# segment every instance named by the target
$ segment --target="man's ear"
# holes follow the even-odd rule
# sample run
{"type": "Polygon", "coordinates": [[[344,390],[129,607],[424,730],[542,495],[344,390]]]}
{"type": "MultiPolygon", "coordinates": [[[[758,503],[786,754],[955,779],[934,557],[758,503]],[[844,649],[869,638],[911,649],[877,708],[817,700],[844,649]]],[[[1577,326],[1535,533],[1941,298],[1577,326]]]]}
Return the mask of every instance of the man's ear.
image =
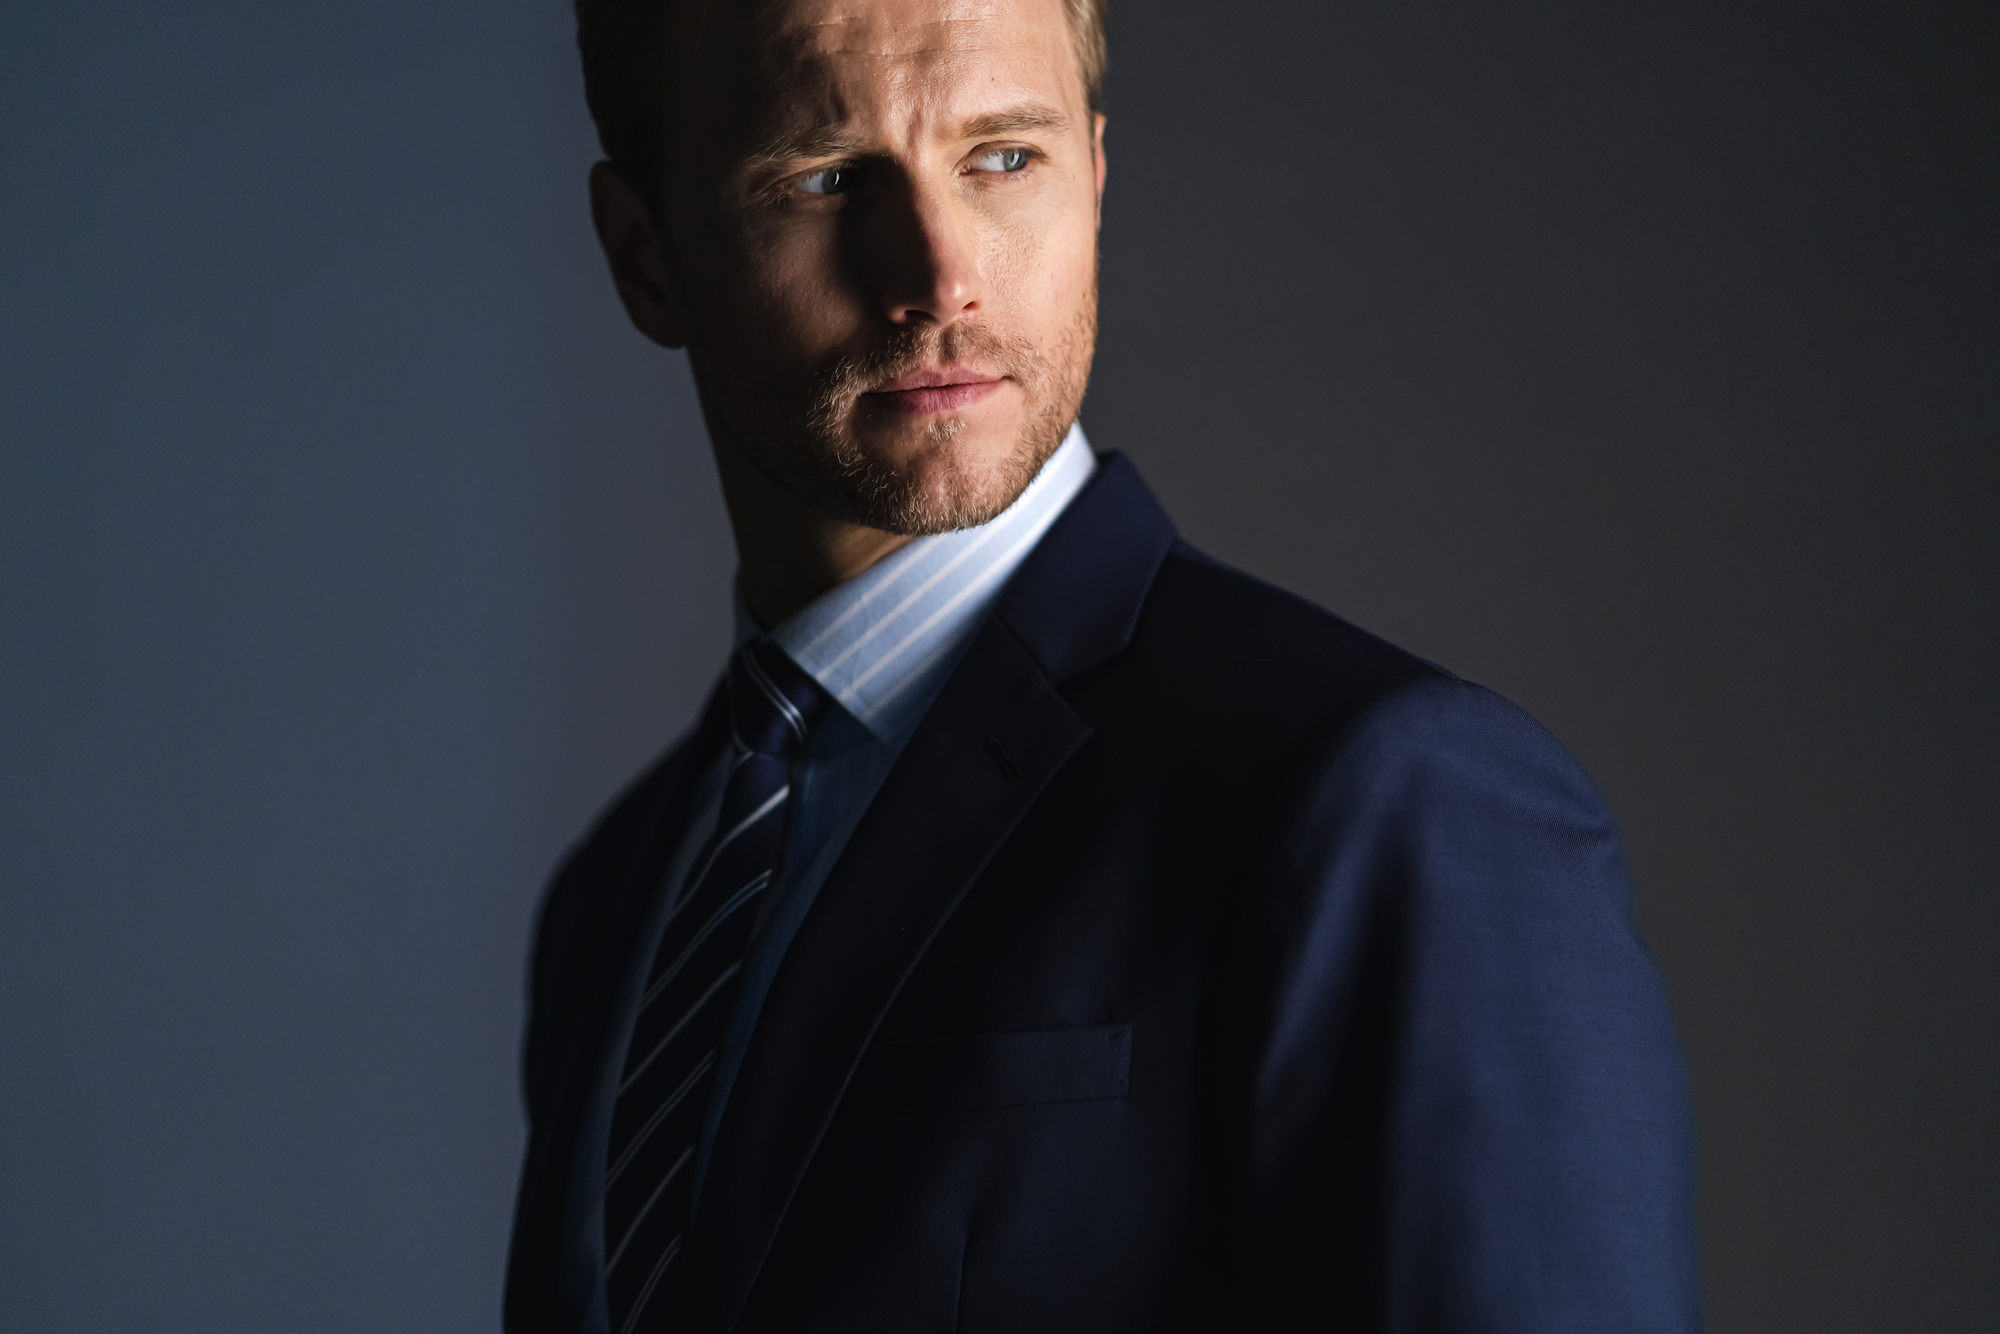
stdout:
{"type": "Polygon", "coordinates": [[[1098,214],[1101,220],[1102,202],[1107,170],[1104,146],[1104,135],[1106,124],[1106,117],[1102,112],[1093,114],[1092,137],[1092,149],[1095,190],[1098,214]]]}
{"type": "Polygon", "coordinates": [[[597,162],[590,174],[590,195],[593,222],[620,297],[634,325],[649,338],[666,348],[681,348],[687,343],[685,312],[669,271],[668,243],[643,198],[609,162],[597,162]]]}

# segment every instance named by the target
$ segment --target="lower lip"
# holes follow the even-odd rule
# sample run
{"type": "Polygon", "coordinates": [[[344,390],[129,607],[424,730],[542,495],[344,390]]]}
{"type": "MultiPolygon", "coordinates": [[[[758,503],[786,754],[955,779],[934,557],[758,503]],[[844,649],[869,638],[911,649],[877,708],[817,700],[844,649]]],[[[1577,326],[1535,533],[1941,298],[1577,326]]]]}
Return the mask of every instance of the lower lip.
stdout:
{"type": "Polygon", "coordinates": [[[863,395],[864,400],[896,412],[911,415],[927,415],[961,410],[983,399],[1000,388],[1002,380],[963,383],[896,391],[873,392],[863,395]]]}

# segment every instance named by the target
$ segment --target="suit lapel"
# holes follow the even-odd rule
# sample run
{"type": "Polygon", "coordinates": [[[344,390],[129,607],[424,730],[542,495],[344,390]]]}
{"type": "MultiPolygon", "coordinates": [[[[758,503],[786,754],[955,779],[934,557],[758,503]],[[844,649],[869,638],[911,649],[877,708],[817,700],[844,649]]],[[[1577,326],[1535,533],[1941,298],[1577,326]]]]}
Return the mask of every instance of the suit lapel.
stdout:
{"type": "Polygon", "coordinates": [[[875,798],[786,953],[741,1066],[714,1147],[689,1260],[696,1328],[728,1329],[736,1319],[805,1169],[879,1020],[939,927],[1053,774],[1089,733],[1010,632],[990,621],[875,798]]]}
{"type": "Polygon", "coordinates": [[[528,1056],[530,1106],[535,1118],[517,1206],[516,1240],[510,1256],[508,1329],[556,1329],[564,1212],[587,1094],[603,1059],[611,1003],[679,833],[688,825],[690,804],[705,763],[724,744],[727,728],[720,687],[712,694],[694,733],[630,790],[586,841],[581,861],[565,866],[550,894],[538,938],[534,993],[537,1005],[554,1007],[533,1016],[528,1056]]]}
{"type": "Polygon", "coordinates": [[[687,1267],[692,1328],[726,1332],[743,1309],[795,1191],[880,1020],[938,931],[1064,762],[1088,739],[1090,728],[1063,700],[1056,685],[1118,651],[1126,642],[1174,531],[1129,464],[1113,455],[1024,563],[870,806],[786,952],[741,1065],[712,1152],[687,1267]]]}

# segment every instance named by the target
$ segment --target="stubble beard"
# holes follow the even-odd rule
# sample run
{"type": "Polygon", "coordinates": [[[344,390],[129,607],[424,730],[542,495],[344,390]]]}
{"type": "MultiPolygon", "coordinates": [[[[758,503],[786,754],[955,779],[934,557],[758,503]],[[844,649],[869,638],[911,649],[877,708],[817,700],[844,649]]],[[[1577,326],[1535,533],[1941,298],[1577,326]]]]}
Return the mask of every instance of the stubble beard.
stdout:
{"type": "MultiPolygon", "coordinates": [[[[1010,507],[1063,442],[1082,402],[1094,353],[1097,297],[1094,279],[1077,315],[1049,349],[966,323],[939,331],[933,326],[903,326],[862,355],[841,357],[815,375],[804,393],[751,393],[729,426],[730,443],[769,481],[825,517],[905,536],[923,536],[983,525],[1010,507]],[[923,423],[923,445],[900,462],[872,456],[854,431],[858,401],[867,388],[924,366],[965,361],[999,369],[1018,384],[1029,412],[1011,445],[994,457],[972,457],[961,440],[968,423],[958,416],[943,416],[923,423]]],[[[694,363],[698,382],[708,380],[698,355],[694,363]]]]}

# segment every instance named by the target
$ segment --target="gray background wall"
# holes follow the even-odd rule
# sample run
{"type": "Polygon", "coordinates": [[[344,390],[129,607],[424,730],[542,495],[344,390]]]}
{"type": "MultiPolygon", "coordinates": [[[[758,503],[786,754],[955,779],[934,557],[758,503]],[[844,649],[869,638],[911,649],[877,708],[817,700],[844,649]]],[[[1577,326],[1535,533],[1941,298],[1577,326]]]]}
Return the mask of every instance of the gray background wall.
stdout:
{"type": "MultiPolygon", "coordinates": [[[[540,875],[611,790],[680,727],[721,655],[730,554],[683,366],[626,328],[592,248],[581,190],[593,149],[560,2],[306,6],[8,3],[0,27],[0,1332],[492,1330],[520,1130],[513,1080],[523,949],[540,875]]],[[[1133,453],[1196,542],[1523,701],[1578,750],[1625,824],[1644,924],[1666,973],[1700,1105],[1703,1247],[1713,1330],[2000,1329],[2000,1001],[1995,989],[2000,365],[1995,13],[1986,5],[1233,4],[1129,0],[1116,14],[1102,355],[1085,419],[1097,444],[1133,453]]]]}

